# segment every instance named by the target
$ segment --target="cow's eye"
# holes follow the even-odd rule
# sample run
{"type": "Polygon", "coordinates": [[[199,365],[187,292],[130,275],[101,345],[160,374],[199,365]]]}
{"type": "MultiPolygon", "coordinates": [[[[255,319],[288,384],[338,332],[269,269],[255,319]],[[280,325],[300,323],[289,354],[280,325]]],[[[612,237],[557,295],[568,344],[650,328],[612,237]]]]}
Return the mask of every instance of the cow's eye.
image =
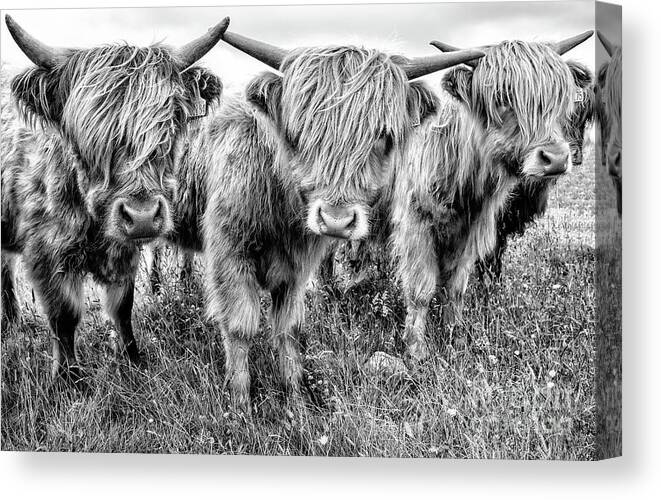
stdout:
{"type": "Polygon", "coordinates": [[[393,142],[392,135],[384,131],[378,140],[376,144],[376,148],[382,155],[386,156],[390,154],[392,150],[393,146],[393,142]]]}
{"type": "Polygon", "coordinates": [[[497,107],[496,111],[499,118],[501,122],[505,121],[505,120],[511,109],[509,106],[505,105],[501,105],[497,107]]]}

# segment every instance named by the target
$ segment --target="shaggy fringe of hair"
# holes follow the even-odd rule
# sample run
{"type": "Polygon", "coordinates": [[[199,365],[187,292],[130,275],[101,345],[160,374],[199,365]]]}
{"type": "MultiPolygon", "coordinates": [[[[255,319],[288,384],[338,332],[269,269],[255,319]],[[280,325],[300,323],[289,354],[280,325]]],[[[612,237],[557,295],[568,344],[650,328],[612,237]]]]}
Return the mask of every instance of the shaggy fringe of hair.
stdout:
{"type": "Polygon", "coordinates": [[[499,126],[503,124],[498,110],[499,106],[509,106],[515,114],[518,121],[523,141],[529,144],[539,137],[549,137],[551,133],[548,127],[561,118],[563,122],[568,120],[573,110],[573,90],[575,86],[573,77],[566,63],[547,44],[516,41],[506,41],[490,48],[474,72],[472,95],[474,108],[486,116],[489,122],[499,126]]]}
{"type": "Polygon", "coordinates": [[[593,76],[589,69],[583,65],[574,61],[568,61],[567,64],[572,69],[572,73],[577,87],[583,91],[583,100],[575,104],[571,119],[572,123],[578,126],[584,125],[593,120],[595,109],[595,98],[593,86],[593,76]]]}
{"type": "Polygon", "coordinates": [[[283,64],[284,76],[282,102],[285,121],[284,125],[290,139],[296,143],[303,158],[316,160],[321,168],[317,169],[318,181],[322,184],[348,182],[345,171],[346,165],[363,164],[370,154],[376,141],[384,134],[389,134],[395,143],[402,140],[408,127],[407,98],[408,81],[405,74],[391,57],[379,51],[349,46],[340,47],[311,48],[294,51],[283,64]]]}
{"type": "Polygon", "coordinates": [[[117,161],[116,155],[119,150],[131,161],[126,167],[129,171],[137,169],[147,162],[169,155],[173,128],[178,123],[183,125],[189,105],[183,97],[184,91],[180,76],[167,47],[155,46],[140,48],[127,45],[107,45],[73,53],[64,66],[52,70],[59,72],[59,78],[50,78],[46,69],[34,68],[17,77],[16,86],[21,86],[21,79],[38,78],[40,89],[34,100],[46,111],[47,119],[43,119],[19,100],[18,106],[24,120],[32,125],[50,125],[48,118],[53,118],[53,110],[47,96],[66,96],[66,107],[63,111],[63,129],[68,136],[75,130],[80,154],[91,166],[103,169],[107,182],[113,160],[117,161]],[[59,82],[59,89],[46,89],[55,81],[59,82]]]}
{"type": "Polygon", "coordinates": [[[607,67],[605,77],[605,86],[603,90],[607,118],[611,125],[618,127],[621,125],[622,80],[622,54],[621,47],[617,47],[607,67]]]}

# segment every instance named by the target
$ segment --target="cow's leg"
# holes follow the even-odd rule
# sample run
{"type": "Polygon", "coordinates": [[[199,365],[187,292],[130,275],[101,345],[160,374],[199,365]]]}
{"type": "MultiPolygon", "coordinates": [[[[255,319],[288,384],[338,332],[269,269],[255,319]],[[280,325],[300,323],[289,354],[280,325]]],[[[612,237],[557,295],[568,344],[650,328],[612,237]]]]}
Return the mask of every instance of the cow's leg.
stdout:
{"type": "Polygon", "coordinates": [[[442,307],[442,319],[445,330],[448,332],[452,343],[457,348],[464,347],[466,343],[466,339],[465,332],[462,328],[458,328],[461,324],[463,317],[464,297],[471,271],[474,264],[474,259],[464,259],[459,264],[448,281],[445,288],[445,302],[442,307]]]}
{"type": "Polygon", "coordinates": [[[300,386],[303,372],[301,357],[300,335],[304,320],[304,287],[292,283],[282,284],[282,285],[271,291],[272,301],[271,317],[272,321],[272,332],[274,343],[278,352],[280,373],[284,384],[293,402],[301,402],[300,386]]]}
{"type": "Polygon", "coordinates": [[[194,257],[193,253],[187,251],[183,251],[182,265],[179,277],[180,281],[184,283],[188,283],[192,280],[194,263],[194,257]]]}
{"type": "Polygon", "coordinates": [[[492,254],[492,257],[489,262],[489,271],[491,276],[494,280],[499,281],[502,274],[502,260],[507,247],[507,236],[504,231],[497,231],[495,247],[492,254]]]}
{"type": "Polygon", "coordinates": [[[128,278],[123,283],[108,285],[105,288],[105,305],[107,314],[113,322],[117,331],[117,338],[114,344],[116,354],[121,354],[126,355],[133,364],[139,365],[141,360],[136,341],[133,334],[132,323],[132,312],[134,297],[134,277],[128,278]]]}
{"type": "Polygon", "coordinates": [[[252,338],[259,332],[260,305],[259,300],[258,285],[250,264],[240,257],[233,255],[226,242],[219,245],[208,247],[205,253],[207,279],[205,281],[207,288],[207,304],[209,315],[214,318],[223,335],[226,369],[226,383],[229,388],[233,404],[237,410],[250,414],[250,378],[248,368],[249,351],[252,338]]]}
{"type": "Polygon", "coordinates": [[[13,262],[13,257],[2,253],[0,258],[2,267],[1,274],[2,306],[2,319],[9,324],[15,324],[20,316],[20,311],[15,289],[13,262]]]}
{"type": "Polygon", "coordinates": [[[395,243],[398,250],[399,258],[398,266],[407,308],[404,332],[402,339],[407,348],[407,356],[416,361],[421,361],[429,357],[429,350],[426,338],[427,317],[430,303],[436,292],[438,277],[438,265],[433,238],[426,227],[416,227],[411,224],[397,233],[395,243]]]}
{"type": "Polygon", "coordinates": [[[80,377],[81,373],[75,350],[75,331],[80,320],[82,312],[82,277],[70,274],[53,273],[48,276],[41,276],[32,282],[47,314],[52,337],[52,375],[54,379],[60,376],[71,379],[76,383],[80,377]]]}

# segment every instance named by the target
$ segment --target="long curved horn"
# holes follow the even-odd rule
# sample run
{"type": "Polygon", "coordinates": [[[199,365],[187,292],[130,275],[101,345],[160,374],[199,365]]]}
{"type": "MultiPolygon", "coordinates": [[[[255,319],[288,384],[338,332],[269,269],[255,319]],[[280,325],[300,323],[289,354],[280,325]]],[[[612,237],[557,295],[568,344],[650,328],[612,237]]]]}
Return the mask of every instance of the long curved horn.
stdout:
{"type": "Polygon", "coordinates": [[[588,31],[553,44],[554,50],[560,55],[562,55],[588,39],[594,34],[594,30],[588,30],[588,31]]]}
{"type": "MultiPolygon", "coordinates": [[[[430,46],[431,45],[446,53],[450,53],[462,50],[458,47],[453,46],[446,43],[434,40],[430,42],[430,46]]],[[[473,68],[477,67],[478,61],[476,60],[471,60],[464,63],[473,68]]],[[[489,47],[487,46],[483,47],[480,47],[480,49],[487,48],[489,47]]]]}
{"type": "Polygon", "coordinates": [[[173,55],[179,67],[182,71],[193,65],[215,46],[215,45],[222,37],[229,25],[230,21],[230,17],[225,17],[221,22],[208,30],[205,34],[174,51],[173,55]]]}
{"type": "Polygon", "coordinates": [[[5,17],[7,27],[12,37],[23,53],[36,65],[43,68],[50,69],[67,59],[70,49],[51,47],[39,41],[28,33],[8,14],[5,17]]]}
{"type": "Polygon", "coordinates": [[[600,30],[597,30],[597,34],[598,38],[609,56],[610,57],[612,57],[615,50],[615,48],[613,45],[600,30]]]}
{"type": "Polygon", "coordinates": [[[440,70],[463,63],[484,57],[485,53],[481,51],[473,49],[459,50],[454,52],[441,54],[433,56],[414,58],[409,61],[403,68],[409,80],[415,79],[440,70]]]}
{"type": "Polygon", "coordinates": [[[282,63],[288,52],[287,50],[253,39],[231,32],[226,32],[222,37],[224,41],[241,51],[262,62],[279,71],[282,63]]]}

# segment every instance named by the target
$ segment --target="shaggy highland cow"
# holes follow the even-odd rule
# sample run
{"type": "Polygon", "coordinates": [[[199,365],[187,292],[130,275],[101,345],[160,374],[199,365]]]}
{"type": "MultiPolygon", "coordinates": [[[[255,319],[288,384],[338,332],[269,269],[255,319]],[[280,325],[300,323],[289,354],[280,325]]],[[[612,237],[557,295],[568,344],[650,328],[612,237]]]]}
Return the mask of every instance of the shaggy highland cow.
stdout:
{"type": "MultiPolygon", "coordinates": [[[[495,248],[485,260],[479,260],[476,265],[480,276],[489,275],[496,278],[500,277],[502,266],[502,257],[506,249],[507,240],[511,234],[522,234],[527,226],[546,211],[549,190],[558,181],[556,176],[549,177],[525,177],[516,184],[498,218],[495,248]]],[[[576,91],[574,95],[574,107],[569,119],[564,126],[565,137],[569,145],[573,164],[579,166],[584,158],[582,154],[585,130],[593,116],[594,100],[593,80],[591,71],[583,64],[573,61],[567,61],[568,65],[574,80],[576,91]]],[[[375,252],[388,243],[388,235],[393,231],[389,224],[389,204],[383,203],[379,212],[384,223],[380,226],[381,232],[371,238],[372,242],[364,244],[359,248],[340,247],[337,254],[333,253],[324,261],[322,281],[330,281],[336,274],[335,267],[338,262],[348,263],[353,282],[359,281],[365,273],[365,269],[375,258],[375,252]]],[[[435,46],[445,52],[452,52],[460,49],[441,42],[431,42],[435,46]]],[[[474,68],[476,64],[469,63],[474,68]]]]}
{"type": "Polygon", "coordinates": [[[618,215],[622,215],[622,124],[621,119],[622,87],[622,48],[614,45],[599,31],[598,37],[608,54],[610,59],[605,67],[602,87],[600,91],[603,101],[603,112],[601,126],[606,129],[605,148],[602,142],[602,149],[608,170],[616,190],[618,215]]]}
{"type": "Polygon", "coordinates": [[[609,130],[608,122],[606,115],[603,91],[605,84],[606,75],[608,68],[608,62],[602,64],[597,72],[594,85],[594,90],[595,102],[594,113],[595,123],[598,128],[598,134],[596,137],[599,142],[597,150],[600,154],[600,161],[602,166],[606,168],[606,147],[608,142],[609,130]]]}
{"type": "Polygon", "coordinates": [[[193,64],[215,45],[230,23],[228,18],[198,39],[178,49],[157,45],[143,48],[126,45],[111,45],[85,49],[55,49],[36,40],[7,15],[6,22],[11,35],[28,58],[36,65],[14,78],[10,86],[21,119],[34,127],[26,129],[16,121],[2,123],[5,141],[12,139],[2,165],[2,313],[7,320],[16,320],[19,313],[13,284],[12,255],[21,254],[31,283],[47,315],[52,335],[53,375],[63,374],[78,379],[79,371],[73,338],[82,313],[82,291],[84,276],[89,275],[106,289],[106,309],[118,331],[119,349],[125,351],[132,363],[140,360],[131,325],[134,282],[141,245],[172,231],[171,202],[177,191],[174,156],[181,145],[187,121],[220,97],[221,83],[216,77],[193,64]]]}
{"type": "Polygon", "coordinates": [[[566,133],[574,107],[576,87],[570,66],[559,56],[592,36],[591,31],[556,44],[530,43],[510,40],[485,49],[486,56],[470,67],[465,66],[453,69],[444,76],[443,87],[453,98],[433,122],[423,127],[409,143],[406,162],[398,167],[395,174],[392,215],[393,227],[393,248],[406,301],[407,315],[403,338],[409,356],[415,360],[425,359],[429,352],[425,335],[427,313],[431,299],[441,289],[445,304],[443,310],[444,322],[450,333],[461,318],[463,299],[469,276],[476,261],[486,258],[493,250],[496,242],[498,218],[515,186],[524,179],[551,179],[563,174],[570,168],[570,147],[566,133]]]}
{"type": "Polygon", "coordinates": [[[246,101],[227,99],[180,157],[180,184],[186,186],[175,202],[175,232],[171,235],[174,243],[189,250],[204,251],[208,312],[216,321],[224,337],[227,381],[236,407],[250,412],[248,358],[251,341],[260,329],[260,290],[271,295],[271,334],[278,352],[281,377],[295,400],[299,400],[302,371],[298,340],[304,318],[304,296],[306,283],[335,237],[357,241],[369,235],[372,207],[391,178],[393,158],[399,154],[415,126],[422,123],[436,111],[437,99],[425,85],[409,80],[483,55],[478,50],[409,60],[373,50],[347,46],[299,49],[288,51],[229,32],[222,39],[283,74],[265,73],[255,78],[246,88],[246,101]]]}
{"type": "MultiPolygon", "coordinates": [[[[477,266],[478,272],[481,277],[488,275],[496,279],[500,278],[502,270],[502,259],[510,236],[514,234],[522,235],[527,227],[546,212],[548,198],[550,190],[556,183],[556,178],[547,179],[527,178],[519,182],[514,189],[498,219],[495,249],[485,260],[479,260],[477,266]]],[[[576,89],[574,109],[565,130],[566,138],[570,146],[572,162],[574,166],[581,166],[583,159],[583,146],[586,126],[592,121],[594,106],[594,94],[592,73],[586,66],[574,61],[567,61],[568,65],[574,78],[576,89]]]]}

